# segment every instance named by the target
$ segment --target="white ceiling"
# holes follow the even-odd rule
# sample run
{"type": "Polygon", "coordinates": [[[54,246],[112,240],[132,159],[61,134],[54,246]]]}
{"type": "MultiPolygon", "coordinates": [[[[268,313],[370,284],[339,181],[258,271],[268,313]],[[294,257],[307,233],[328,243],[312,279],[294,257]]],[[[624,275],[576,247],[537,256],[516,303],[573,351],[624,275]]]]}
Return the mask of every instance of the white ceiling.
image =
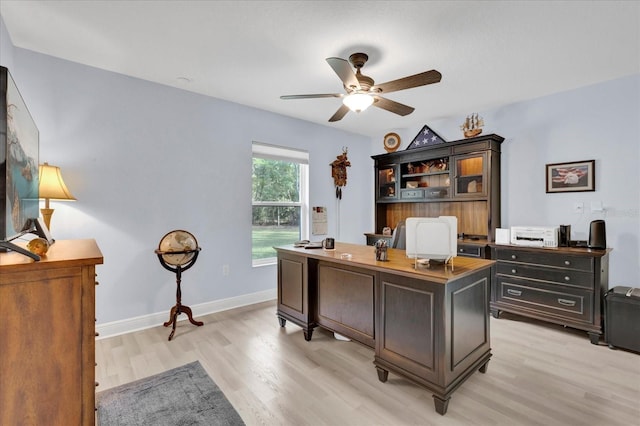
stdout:
{"type": "Polygon", "coordinates": [[[390,129],[419,128],[433,119],[464,117],[470,113],[625,76],[640,73],[640,1],[251,1],[23,1],[1,0],[0,12],[15,46],[115,72],[378,138],[390,129]],[[417,108],[404,118],[375,107],[359,114],[350,113],[338,123],[327,123],[330,116],[340,107],[340,98],[280,100],[280,94],[343,93],[342,83],[324,59],[335,56],[347,59],[351,53],[363,51],[370,57],[362,72],[380,83],[436,68],[443,76],[441,83],[387,94],[388,98],[417,108]]]}

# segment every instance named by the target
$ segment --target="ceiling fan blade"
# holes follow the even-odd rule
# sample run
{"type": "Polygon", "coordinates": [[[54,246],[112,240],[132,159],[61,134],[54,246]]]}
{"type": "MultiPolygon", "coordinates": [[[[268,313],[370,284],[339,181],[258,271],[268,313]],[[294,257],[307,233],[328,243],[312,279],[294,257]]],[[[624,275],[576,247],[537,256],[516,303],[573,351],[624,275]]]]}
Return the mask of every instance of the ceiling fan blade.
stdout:
{"type": "Polygon", "coordinates": [[[298,99],[319,98],[341,98],[345,95],[343,94],[304,94],[300,95],[285,95],[279,97],[282,99],[298,99]]]}
{"type": "Polygon", "coordinates": [[[332,57],[325,59],[331,67],[336,73],[342,81],[345,87],[350,90],[360,90],[360,84],[349,62],[341,58],[332,57]]]}
{"type": "Polygon", "coordinates": [[[432,70],[406,77],[399,79],[376,85],[370,90],[374,92],[387,93],[421,86],[440,82],[442,77],[441,73],[435,70],[432,70]]]}
{"type": "Polygon", "coordinates": [[[403,116],[405,116],[412,113],[415,108],[378,96],[375,96],[375,101],[372,105],[377,107],[391,112],[403,116]]]}
{"type": "Polygon", "coordinates": [[[329,122],[333,122],[341,120],[349,111],[349,108],[345,105],[341,105],[341,106],[336,112],[329,120],[329,122]]]}

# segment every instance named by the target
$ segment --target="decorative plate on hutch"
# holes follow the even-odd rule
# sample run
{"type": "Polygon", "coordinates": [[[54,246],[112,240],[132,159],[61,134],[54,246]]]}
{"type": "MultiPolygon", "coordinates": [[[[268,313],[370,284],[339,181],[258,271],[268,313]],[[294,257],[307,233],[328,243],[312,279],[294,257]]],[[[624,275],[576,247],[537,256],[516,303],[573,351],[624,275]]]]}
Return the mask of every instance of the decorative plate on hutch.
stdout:
{"type": "Polygon", "coordinates": [[[384,149],[388,152],[393,152],[397,150],[399,148],[401,140],[399,135],[395,133],[389,133],[384,136],[384,149]]]}

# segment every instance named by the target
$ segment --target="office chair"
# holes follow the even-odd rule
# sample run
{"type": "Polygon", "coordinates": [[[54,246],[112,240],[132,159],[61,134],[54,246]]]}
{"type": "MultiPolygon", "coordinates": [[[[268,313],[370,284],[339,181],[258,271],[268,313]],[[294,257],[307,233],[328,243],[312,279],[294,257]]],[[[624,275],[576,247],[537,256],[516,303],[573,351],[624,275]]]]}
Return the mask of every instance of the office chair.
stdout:
{"type": "Polygon", "coordinates": [[[391,244],[391,248],[406,249],[406,227],[404,221],[400,221],[397,225],[393,232],[392,237],[391,244]]]}

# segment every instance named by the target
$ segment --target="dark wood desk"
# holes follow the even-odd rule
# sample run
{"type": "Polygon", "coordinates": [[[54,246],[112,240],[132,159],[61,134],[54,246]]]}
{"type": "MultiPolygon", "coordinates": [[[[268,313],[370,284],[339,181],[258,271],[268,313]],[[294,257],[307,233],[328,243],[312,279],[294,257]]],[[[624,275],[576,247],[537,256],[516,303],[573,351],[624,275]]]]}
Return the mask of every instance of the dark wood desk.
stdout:
{"type": "Polygon", "coordinates": [[[333,251],[285,246],[276,248],[278,255],[278,297],[277,314],[282,327],[288,320],[303,328],[306,340],[311,340],[314,327],[319,326],[343,335],[375,349],[374,363],[381,381],[386,382],[389,371],[402,376],[432,391],[436,412],[445,415],[451,394],[476,370],[485,373],[491,355],[489,325],[489,297],[495,261],[456,256],[452,266],[436,265],[415,270],[413,260],[407,258],[403,250],[389,249],[389,262],[376,261],[373,246],[338,243],[333,251]]]}

